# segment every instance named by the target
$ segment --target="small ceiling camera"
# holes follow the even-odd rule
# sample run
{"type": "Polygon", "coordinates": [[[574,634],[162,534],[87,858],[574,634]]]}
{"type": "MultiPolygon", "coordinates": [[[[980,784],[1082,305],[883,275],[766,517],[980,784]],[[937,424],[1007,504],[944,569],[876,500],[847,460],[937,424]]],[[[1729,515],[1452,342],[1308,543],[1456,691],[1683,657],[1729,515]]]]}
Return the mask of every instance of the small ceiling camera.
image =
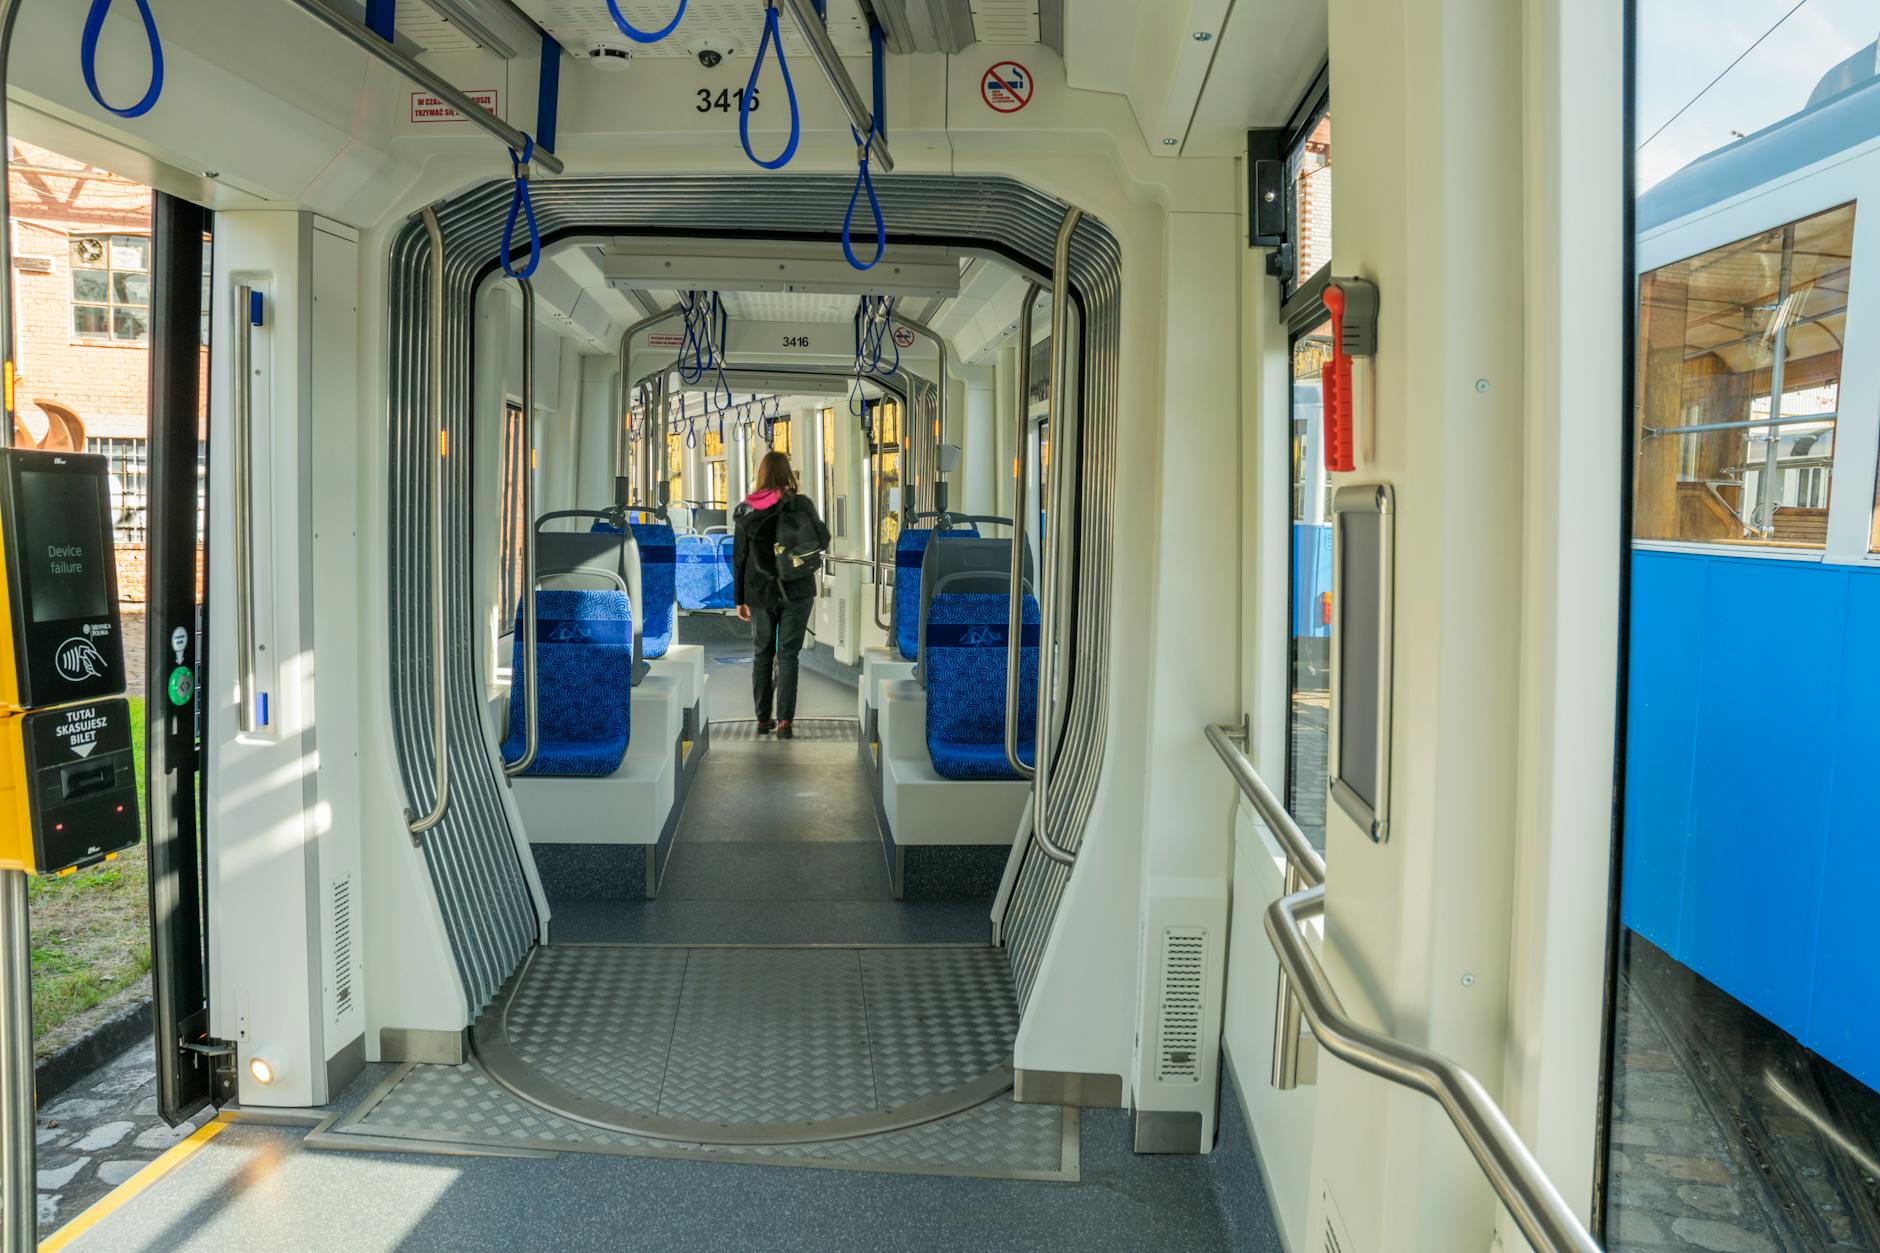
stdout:
{"type": "Polygon", "coordinates": [[[713,39],[701,39],[688,45],[689,50],[695,55],[700,65],[707,70],[713,69],[720,65],[724,59],[735,51],[734,47],[719,43],[713,39]]]}

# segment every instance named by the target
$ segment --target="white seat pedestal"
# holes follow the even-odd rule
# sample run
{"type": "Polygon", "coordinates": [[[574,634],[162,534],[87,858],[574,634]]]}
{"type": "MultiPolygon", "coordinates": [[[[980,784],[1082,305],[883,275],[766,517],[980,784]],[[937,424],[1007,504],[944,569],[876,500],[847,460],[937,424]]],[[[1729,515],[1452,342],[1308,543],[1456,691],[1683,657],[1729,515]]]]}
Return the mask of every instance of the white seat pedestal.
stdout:
{"type": "Polygon", "coordinates": [[[703,646],[672,643],[662,657],[648,661],[649,680],[654,677],[670,678],[677,684],[678,706],[682,713],[697,708],[703,697],[706,679],[705,664],[705,652],[703,646]]]}
{"type": "Polygon", "coordinates": [[[883,686],[887,683],[914,679],[914,663],[902,659],[896,647],[868,647],[863,650],[862,673],[858,688],[858,745],[869,758],[868,765],[879,776],[879,764],[868,750],[880,740],[879,717],[883,686]]]}
{"type": "Polygon", "coordinates": [[[615,774],[599,777],[517,777],[512,790],[532,844],[658,844],[673,809],[676,790],[678,736],[682,716],[678,681],[668,677],[650,675],[633,691],[629,749],[615,774]]]}
{"type": "Polygon", "coordinates": [[[914,680],[906,679],[884,683],[879,711],[882,775],[882,809],[893,845],[1010,845],[1016,836],[1032,787],[1024,780],[952,780],[939,775],[933,768],[925,739],[926,693],[914,680]]]}

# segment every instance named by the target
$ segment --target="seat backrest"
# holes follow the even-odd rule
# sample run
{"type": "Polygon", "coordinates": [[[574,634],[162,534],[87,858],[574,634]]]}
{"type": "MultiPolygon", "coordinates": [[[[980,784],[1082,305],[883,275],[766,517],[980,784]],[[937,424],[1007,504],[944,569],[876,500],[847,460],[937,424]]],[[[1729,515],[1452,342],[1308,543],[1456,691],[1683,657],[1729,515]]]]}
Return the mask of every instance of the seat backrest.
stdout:
{"type": "MultiPolygon", "coordinates": [[[[614,773],[629,747],[633,628],[631,608],[625,594],[617,589],[549,589],[536,592],[539,754],[527,774],[595,776],[614,773]]],[[[526,674],[522,614],[528,606],[526,600],[517,615],[508,731],[502,750],[512,762],[521,756],[526,736],[526,674]]]]}
{"type": "MultiPolygon", "coordinates": [[[[563,511],[561,515],[549,514],[539,520],[536,536],[538,579],[544,582],[555,580],[574,583],[577,588],[590,586],[597,581],[612,584],[627,595],[629,605],[640,604],[644,596],[642,563],[636,537],[610,525],[592,525],[585,533],[542,529],[539,523],[559,517],[595,515],[590,511],[563,511]]],[[[636,621],[633,642],[633,683],[637,686],[647,672],[639,626],[636,621]]]]}
{"type": "Polygon", "coordinates": [[[734,582],[732,572],[733,536],[721,534],[678,536],[676,540],[676,589],[679,606],[688,610],[734,608],[734,582]]]}
{"type": "MultiPolygon", "coordinates": [[[[952,587],[968,585],[976,575],[951,578],[929,602],[920,667],[927,681],[926,732],[930,757],[938,774],[953,779],[1016,779],[1004,753],[1009,599],[1005,592],[951,591],[952,587]]],[[[1028,766],[1034,758],[1038,679],[1039,606],[1033,595],[1022,599],[1019,655],[1018,756],[1028,766]]]]}
{"type": "Polygon", "coordinates": [[[641,630],[644,656],[652,660],[664,656],[673,640],[674,622],[676,538],[670,525],[658,522],[634,522],[629,524],[639,548],[642,576],[641,630]]]}
{"type": "Polygon", "coordinates": [[[927,528],[910,528],[901,530],[897,543],[891,621],[893,639],[903,660],[917,660],[922,577],[921,572],[926,549],[933,539],[979,539],[976,527],[968,525],[942,530],[927,528]]]}
{"type": "MultiPolygon", "coordinates": [[[[1011,540],[1007,538],[991,539],[974,537],[929,544],[923,554],[919,617],[917,622],[916,677],[922,679],[920,663],[925,646],[923,637],[932,600],[943,581],[955,593],[978,592],[1004,594],[1010,583],[1011,540]]],[[[1030,591],[1034,585],[1028,545],[1023,566],[1024,591],[1030,591]]]]}

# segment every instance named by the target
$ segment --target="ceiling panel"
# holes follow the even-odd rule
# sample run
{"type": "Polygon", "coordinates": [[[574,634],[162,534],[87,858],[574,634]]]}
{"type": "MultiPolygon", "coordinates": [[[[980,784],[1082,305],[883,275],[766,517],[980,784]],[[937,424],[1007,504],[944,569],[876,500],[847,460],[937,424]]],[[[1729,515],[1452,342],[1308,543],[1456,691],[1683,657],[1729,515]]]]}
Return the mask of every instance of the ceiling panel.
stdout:
{"type": "Polygon", "coordinates": [[[454,23],[450,22],[423,0],[399,0],[396,7],[395,28],[399,36],[409,38],[427,52],[475,51],[482,46],[454,23]]]}
{"type": "MultiPolygon", "coordinates": [[[[700,45],[708,45],[728,57],[746,54],[756,46],[762,33],[763,6],[753,0],[689,0],[682,20],[672,36],[656,44],[632,43],[618,30],[602,0],[517,0],[517,5],[572,53],[583,54],[597,42],[630,49],[632,57],[694,58],[700,45]]],[[[832,40],[843,55],[868,56],[870,39],[857,0],[830,0],[828,24],[832,40]]],[[[636,28],[657,30],[670,22],[678,0],[620,0],[620,10],[636,28]]],[[[795,66],[808,66],[808,49],[786,12],[779,23],[785,54],[793,64],[793,74],[803,72],[795,66]]]]}
{"type": "Polygon", "coordinates": [[[971,0],[970,6],[975,36],[981,44],[1035,44],[1041,42],[1041,33],[1038,0],[971,0]]]}

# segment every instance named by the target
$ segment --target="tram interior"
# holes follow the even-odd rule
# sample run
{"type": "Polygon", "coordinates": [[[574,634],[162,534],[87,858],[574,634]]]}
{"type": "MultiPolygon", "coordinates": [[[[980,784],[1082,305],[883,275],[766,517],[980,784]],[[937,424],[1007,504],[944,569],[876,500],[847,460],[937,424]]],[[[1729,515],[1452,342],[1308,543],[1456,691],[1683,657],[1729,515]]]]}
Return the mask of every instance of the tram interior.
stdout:
{"type": "MultiPolygon", "coordinates": [[[[180,1142],[57,1231],[35,1230],[18,1021],[0,1042],[0,1250],[180,1247],[1153,1248],[1368,1252],[1880,1249],[1870,841],[1858,838],[1872,751],[1880,384],[1860,293],[1880,278],[1859,202],[1880,175],[1880,63],[1867,21],[1825,1],[1780,104],[1639,188],[1635,66],[1665,31],[1635,4],[1080,0],[12,0],[0,21],[7,135],[151,190],[149,221],[74,234],[64,254],[14,254],[19,206],[3,205],[7,382],[46,375],[21,277],[61,278],[55,347],[148,352],[146,829],[151,911],[151,1099],[180,1142]],[[737,585],[754,572],[808,592],[788,725],[737,585]],[[780,452],[829,537],[794,547],[740,511],[780,452]]],[[[84,418],[56,424],[0,456],[84,456],[84,418]]],[[[92,1132],[40,1125],[60,1179],[92,1132]]]]}

